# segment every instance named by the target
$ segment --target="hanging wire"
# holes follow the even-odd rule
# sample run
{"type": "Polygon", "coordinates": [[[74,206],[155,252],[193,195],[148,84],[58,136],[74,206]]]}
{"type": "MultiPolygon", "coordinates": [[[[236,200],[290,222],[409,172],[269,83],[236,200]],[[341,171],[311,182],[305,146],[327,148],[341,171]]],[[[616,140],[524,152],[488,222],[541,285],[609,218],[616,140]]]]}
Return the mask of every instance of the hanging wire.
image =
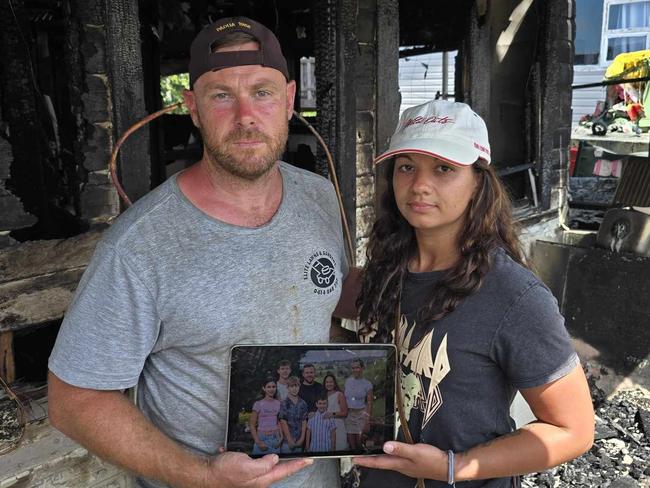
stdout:
{"type": "MultiPolygon", "coordinates": [[[[315,137],[324,150],[328,164],[328,172],[330,180],[334,186],[342,221],[342,225],[346,242],[346,248],[350,265],[354,265],[356,258],[346,215],[333,159],[329,150],[325,142],[320,135],[307,120],[302,117],[298,112],[294,111],[294,116],[304,124],[315,137]]],[[[148,123],[166,113],[170,112],[183,105],[183,102],[177,102],[145,117],[128,128],[116,143],[109,161],[109,170],[112,181],[120,197],[127,206],[131,206],[132,203],[122,186],[117,175],[117,156],[122,145],[130,135],[148,123]]]]}

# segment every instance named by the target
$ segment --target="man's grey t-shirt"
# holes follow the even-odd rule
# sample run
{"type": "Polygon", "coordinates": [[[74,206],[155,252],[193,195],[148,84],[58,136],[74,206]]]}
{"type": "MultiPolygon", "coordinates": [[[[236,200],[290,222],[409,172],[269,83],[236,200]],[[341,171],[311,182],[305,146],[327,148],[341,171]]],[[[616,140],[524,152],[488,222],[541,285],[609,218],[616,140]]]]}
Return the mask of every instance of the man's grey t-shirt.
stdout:
{"type": "MultiPolygon", "coordinates": [[[[77,293],[66,315],[49,362],[49,369],[65,382],[79,387],[103,390],[118,390],[138,385],[138,404],[146,416],[167,435],[197,452],[213,455],[225,440],[229,349],[235,344],[272,343],[328,343],[331,315],[338,301],[347,267],[338,207],[331,183],[321,177],[282,163],[283,199],[275,216],[261,228],[244,228],[217,221],[194,206],[181,192],[174,176],[140,200],[108,229],[78,287],[77,293]]],[[[329,461],[316,464],[292,477],[286,486],[336,486],[338,477],[335,463],[329,461]]]]}
{"type": "MultiPolygon", "coordinates": [[[[463,452],[514,430],[515,425],[509,414],[509,407],[517,390],[543,385],[563,377],[576,367],[579,361],[574,351],[555,299],[547,288],[533,273],[516,263],[500,248],[491,254],[492,265],[478,291],[463,299],[454,311],[437,321],[422,320],[420,310],[427,301],[432,289],[446,272],[409,273],[405,281],[401,304],[403,316],[399,337],[399,358],[402,368],[401,387],[409,428],[415,442],[430,444],[445,451],[463,452]]],[[[415,486],[415,480],[391,471],[365,470],[361,487],[378,488],[410,488],[415,486]]],[[[512,488],[512,480],[507,478],[467,481],[457,485],[469,488],[512,488]]],[[[446,482],[427,480],[427,488],[448,487],[446,482]]]]}

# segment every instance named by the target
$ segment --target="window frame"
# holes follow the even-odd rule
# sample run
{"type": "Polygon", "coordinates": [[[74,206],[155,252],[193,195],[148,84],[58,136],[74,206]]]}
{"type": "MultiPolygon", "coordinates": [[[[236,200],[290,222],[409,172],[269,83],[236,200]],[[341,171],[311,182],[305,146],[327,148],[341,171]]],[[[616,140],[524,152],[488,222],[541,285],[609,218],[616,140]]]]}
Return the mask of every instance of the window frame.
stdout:
{"type": "Polygon", "coordinates": [[[601,40],[601,49],[599,59],[599,66],[606,67],[611,63],[613,59],[607,60],[607,51],[610,38],[633,37],[645,37],[645,49],[650,49],[650,26],[618,29],[609,29],[610,7],[614,5],[623,5],[639,3],[650,3],[648,0],[604,0],[603,11],[603,20],[601,40]]]}

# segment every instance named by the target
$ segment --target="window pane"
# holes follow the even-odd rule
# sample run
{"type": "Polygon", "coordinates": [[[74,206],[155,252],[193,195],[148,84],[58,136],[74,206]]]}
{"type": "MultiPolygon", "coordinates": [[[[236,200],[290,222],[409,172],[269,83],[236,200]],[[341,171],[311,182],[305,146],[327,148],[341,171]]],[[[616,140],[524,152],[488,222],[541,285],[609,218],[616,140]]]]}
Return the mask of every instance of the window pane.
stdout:
{"type": "Polygon", "coordinates": [[[599,59],[603,9],[602,2],[594,2],[591,0],[576,0],[576,18],[575,53],[574,64],[580,65],[587,64],[599,64],[599,59]]]}
{"type": "Polygon", "coordinates": [[[650,0],[645,2],[611,5],[609,11],[608,29],[640,28],[650,26],[650,0]]]}
{"type": "Polygon", "coordinates": [[[608,38],[607,56],[607,60],[613,60],[615,56],[621,53],[643,50],[646,48],[646,36],[633,36],[629,37],[608,38]]]}

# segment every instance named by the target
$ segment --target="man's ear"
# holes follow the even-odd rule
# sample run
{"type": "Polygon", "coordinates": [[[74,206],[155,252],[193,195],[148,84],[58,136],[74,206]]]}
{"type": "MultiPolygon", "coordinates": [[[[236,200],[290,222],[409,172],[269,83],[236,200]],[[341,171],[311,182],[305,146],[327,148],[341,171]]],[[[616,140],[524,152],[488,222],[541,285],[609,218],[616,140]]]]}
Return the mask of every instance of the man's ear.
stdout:
{"type": "Polygon", "coordinates": [[[199,119],[197,111],[196,101],[195,96],[196,98],[195,92],[191,90],[183,90],[183,96],[184,102],[187,108],[192,119],[193,123],[197,128],[200,127],[199,123],[199,119]]]}
{"type": "Polygon", "coordinates": [[[294,103],[296,91],[296,84],[294,80],[287,82],[287,116],[289,121],[292,118],[294,109],[294,103]]]}

